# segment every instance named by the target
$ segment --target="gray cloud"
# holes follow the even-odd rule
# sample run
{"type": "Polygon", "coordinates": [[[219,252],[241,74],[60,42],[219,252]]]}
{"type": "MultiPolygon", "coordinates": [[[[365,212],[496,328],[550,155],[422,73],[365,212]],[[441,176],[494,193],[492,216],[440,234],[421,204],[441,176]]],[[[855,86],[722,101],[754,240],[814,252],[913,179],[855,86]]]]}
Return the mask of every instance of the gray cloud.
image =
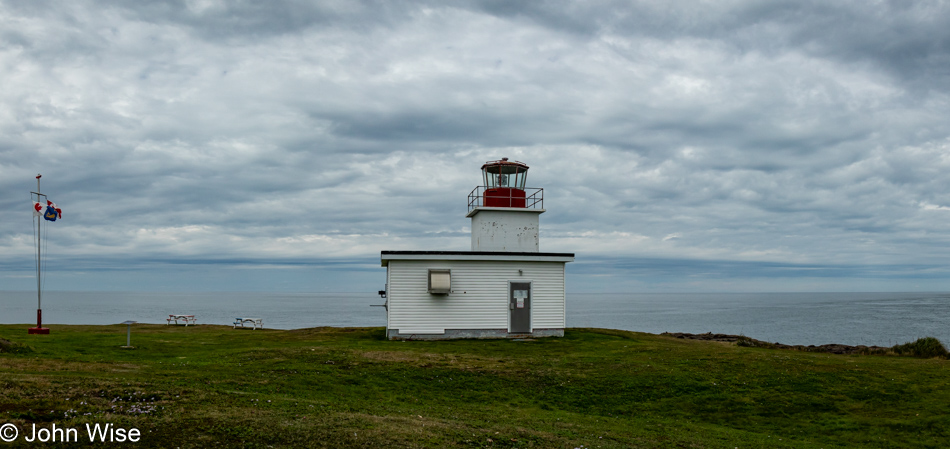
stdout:
{"type": "MultiPolygon", "coordinates": [[[[70,262],[69,273],[88,269],[88,280],[62,279],[85,289],[114,270],[138,270],[162,280],[181,266],[197,266],[269,285],[269,276],[234,266],[310,267],[363,267],[383,249],[467,249],[466,195],[480,180],[477,170],[483,161],[508,156],[533,166],[529,184],[545,188],[547,213],[542,216],[542,250],[576,252],[579,258],[616,261],[616,285],[676,289],[676,272],[714,288],[758,288],[770,276],[784,280],[780,287],[797,291],[807,285],[864,290],[870,277],[888,281],[877,289],[916,289],[921,276],[936,288],[950,237],[944,229],[950,208],[949,149],[950,8],[941,3],[785,2],[675,3],[649,2],[518,3],[504,2],[269,2],[179,1],[175,2],[0,2],[0,191],[0,264],[7,267],[0,288],[30,288],[24,276],[32,271],[29,213],[24,208],[36,172],[44,173],[44,192],[64,208],[64,220],[50,226],[53,254],[70,262]],[[628,283],[645,263],[668,268],[664,287],[628,283]]],[[[594,276],[578,264],[578,285],[601,289],[594,276]]],[[[367,289],[375,289],[376,273],[357,270],[367,289]]],[[[280,288],[312,288],[286,280],[280,277],[280,288]]]]}

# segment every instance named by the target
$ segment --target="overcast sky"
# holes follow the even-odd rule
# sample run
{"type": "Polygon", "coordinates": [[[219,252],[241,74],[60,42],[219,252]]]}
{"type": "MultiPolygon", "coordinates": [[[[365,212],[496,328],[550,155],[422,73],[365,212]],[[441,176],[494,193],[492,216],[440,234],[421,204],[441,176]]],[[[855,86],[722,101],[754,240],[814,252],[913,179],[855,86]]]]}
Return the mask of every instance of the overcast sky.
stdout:
{"type": "Polygon", "coordinates": [[[373,291],[383,288],[386,270],[378,265],[380,250],[467,250],[471,246],[465,197],[480,181],[479,166],[505,156],[529,164],[528,186],[544,188],[546,214],[541,215],[541,251],[577,253],[568,270],[568,291],[950,291],[950,3],[894,1],[539,2],[175,1],[0,1],[0,290],[35,289],[30,193],[40,172],[43,192],[63,209],[63,219],[49,225],[47,290],[172,290],[373,291]]]}

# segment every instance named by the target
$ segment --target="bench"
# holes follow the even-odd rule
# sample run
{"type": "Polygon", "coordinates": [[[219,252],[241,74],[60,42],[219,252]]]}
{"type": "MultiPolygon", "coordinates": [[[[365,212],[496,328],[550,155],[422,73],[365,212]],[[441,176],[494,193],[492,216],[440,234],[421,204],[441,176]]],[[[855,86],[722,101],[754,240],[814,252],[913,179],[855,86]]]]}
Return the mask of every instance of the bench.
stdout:
{"type": "Polygon", "coordinates": [[[257,328],[263,329],[262,318],[243,318],[237,317],[234,322],[232,327],[236,329],[239,326],[244,328],[246,323],[252,326],[252,329],[259,329],[257,328]]]}
{"type": "Polygon", "coordinates": [[[179,324],[179,320],[183,321],[185,326],[187,327],[189,323],[193,325],[196,324],[197,321],[194,315],[170,314],[167,320],[167,326],[174,320],[177,326],[179,324]]]}

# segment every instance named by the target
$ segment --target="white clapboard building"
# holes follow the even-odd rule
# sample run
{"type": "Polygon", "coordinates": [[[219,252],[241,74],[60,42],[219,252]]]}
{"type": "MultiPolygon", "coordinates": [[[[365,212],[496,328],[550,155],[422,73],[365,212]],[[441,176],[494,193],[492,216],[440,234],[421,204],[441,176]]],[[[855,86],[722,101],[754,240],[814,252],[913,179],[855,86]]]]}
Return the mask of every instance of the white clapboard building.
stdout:
{"type": "Polygon", "coordinates": [[[545,253],[539,251],[539,216],[543,211],[543,189],[525,187],[528,165],[505,158],[482,165],[483,183],[469,194],[468,215],[471,219],[472,238],[470,251],[381,251],[381,263],[386,269],[386,290],[379,292],[386,298],[387,336],[391,339],[509,338],[563,336],[565,325],[565,264],[574,260],[574,253],[545,253]]]}

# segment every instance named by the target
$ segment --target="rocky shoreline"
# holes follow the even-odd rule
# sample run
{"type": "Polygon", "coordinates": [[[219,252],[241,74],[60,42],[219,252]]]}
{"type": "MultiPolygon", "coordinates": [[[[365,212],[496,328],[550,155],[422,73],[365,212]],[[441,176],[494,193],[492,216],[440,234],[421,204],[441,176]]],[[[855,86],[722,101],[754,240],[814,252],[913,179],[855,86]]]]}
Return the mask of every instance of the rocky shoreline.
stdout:
{"type": "Polygon", "coordinates": [[[725,342],[734,342],[737,346],[796,350],[810,352],[816,352],[838,354],[862,354],[883,353],[891,348],[876,346],[866,346],[862,345],[854,346],[840,344],[810,345],[789,345],[778,343],[771,343],[739,335],[719,334],[707,333],[703,334],[675,333],[665,332],[659,335],[683,339],[725,342]]]}

